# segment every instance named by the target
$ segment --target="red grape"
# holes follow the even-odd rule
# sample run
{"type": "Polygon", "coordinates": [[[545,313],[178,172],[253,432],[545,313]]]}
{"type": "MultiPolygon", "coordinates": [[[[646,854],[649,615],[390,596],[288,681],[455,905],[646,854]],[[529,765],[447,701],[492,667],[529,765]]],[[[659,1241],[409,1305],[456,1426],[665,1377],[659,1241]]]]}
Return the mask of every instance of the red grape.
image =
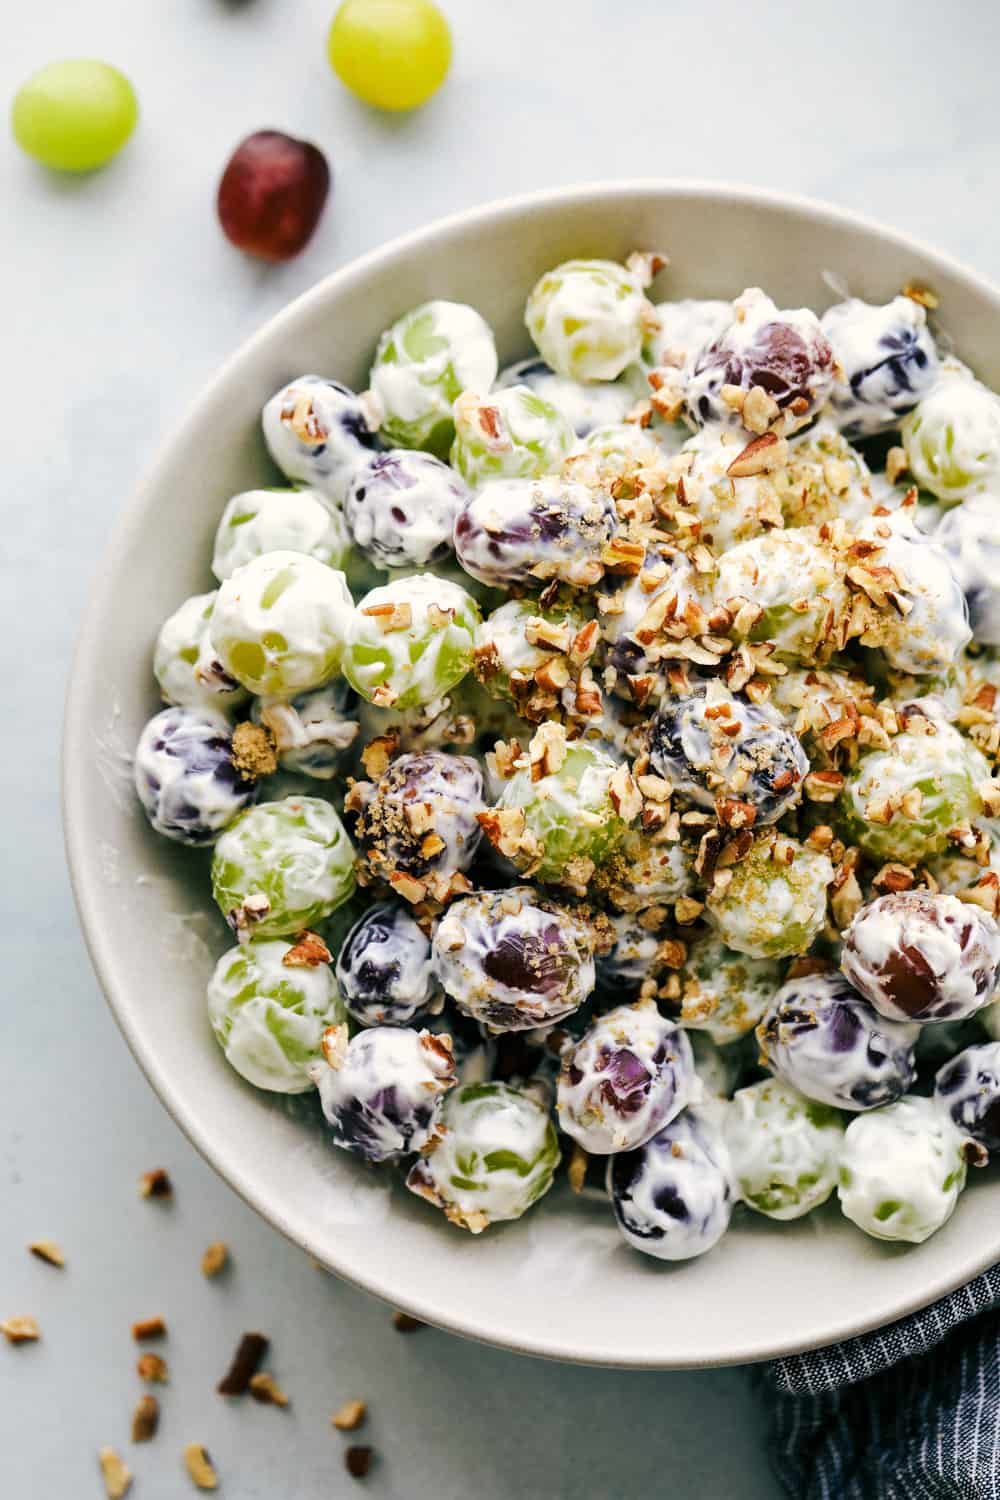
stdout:
{"type": "Polygon", "coordinates": [[[331,173],[325,157],[320,148],[277,131],[256,132],[240,143],[227,164],[218,188],[217,207],[222,229],[233,244],[250,254],[275,262],[291,259],[305,248],[320,219],[330,189],[331,173]]]}

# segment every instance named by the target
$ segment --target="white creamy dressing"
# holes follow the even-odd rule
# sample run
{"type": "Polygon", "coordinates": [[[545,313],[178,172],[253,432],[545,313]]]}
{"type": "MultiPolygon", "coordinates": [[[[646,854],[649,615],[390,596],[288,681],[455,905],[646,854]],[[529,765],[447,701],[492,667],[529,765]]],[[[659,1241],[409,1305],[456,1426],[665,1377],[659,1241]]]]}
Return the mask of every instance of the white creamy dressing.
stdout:
{"type": "Polygon", "coordinates": [[[153,669],[164,700],[169,703],[223,710],[235,708],[247,700],[247,691],[239,684],[227,684],[224,677],[220,683],[215,651],[210,640],[211,618],[217,594],[213,591],[187,599],[162,625],[154,650],[153,669]]]}
{"type": "Polygon", "coordinates": [[[953,1212],[967,1175],[962,1152],[963,1136],[936,1099],[907,1096],[890,1106],[854,1118],[845,1134],[841,1156],[842,1179],[838,1190],[842,1211],[852,1222],[874,1238],[921,1243],[944,1224],[953,1212]]]}
{"type": "Polygon", "coordinates": [[[289,695],[320,685],[339,668],[345,637],[354,606],[343,574],[304,554],[292,551],[275,551],[248,562],[224,582],[219,589],[211,621],[211,643],[225,669],[254,693],[289,695]],[[241,647],[258,646],[263,657],[249,670],[241,647]]]}
{"type": "Polygon", "coordinates": [[[688,1104],[699,1100],[701,1089],[688,1039],[682,1030],[661,1015],[652,1001],[617,1007],[596,1019],[565,1058],[558,1085],[557,1106],[560,1124],[588,1153],[604,1155],[640,1146],[678,1114],[688,1104]],[[624,1048],[642,1065],[650,1081],[647,1096],[639,1108],[628,1113],[619,1113],[603,1094],[606,1078],[615,1089],[615,1073],[608,1073],[607,1055],[624,1048]],[[570,1081],[568,1068],[575,1068],[583,1075],[577,1084],[570,1081]],[[666,1051],[665,1061],[655,1064],[652,1057],[662,1046],[666,1051]]]}
{"type": "Polygon", "coordinates": [[[221,583],[239,568],[263,554],[284,551],[307,554],[332,568],[341,568],[350,546],[350,538],[342,511],[316,490],[305,488],[296,490],[253,490],[236,495],[226,505],[217,528],[212,568],[221,583]]]}
{"type": "Polygon", "coordinates": [[[302,1093],[314,1086],[307,1070],[309,1061],[319,1057],[324,1029],[344,1021],[345,1010],[330,967],[325,963],[312,967],[289,967],[282,962],[292,945],[282,940],[260,940],[228,950],[218,961],[207,989],[208,1019],[233,1069],[257,1087],[283,1093],[302,1093]],[[250,998],[241,1000],[237,997],[250,986],[254,991],[250,998]]]}
{"type": "Polygon", "coordinates": [[[787,1084],[775,1079],[767,1079],[736,1092],[725,1118],[725,1137],[731,1156],[734,1177],[739,1195],[753,1207],[777,1220],[791,1220],[802,1216],[827,1199],[836,1184],[843,1130],[834,1117],[819,1124],[809,1115],[817,1108],[787,1084]],[[766,1209],[750,1199],[775,1191],[778,1201],[766,1209]]]}
{"type": "Polygon", "coordinates": [[[571,260],[543,275],[526,301],[525,323],[541,355],[559,375],[584,381],[613,381],[640,358],[644,333],[652,308],[638,279],[619,263],[600,260],[571,260]]]}

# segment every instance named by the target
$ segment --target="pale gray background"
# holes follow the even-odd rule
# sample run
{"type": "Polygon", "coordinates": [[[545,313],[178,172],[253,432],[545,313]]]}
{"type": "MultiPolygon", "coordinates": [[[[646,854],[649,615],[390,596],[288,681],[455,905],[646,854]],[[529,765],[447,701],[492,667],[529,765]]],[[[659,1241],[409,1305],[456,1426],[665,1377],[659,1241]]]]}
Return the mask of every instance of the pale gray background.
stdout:
{"type": "Polygon", "coordinates": [[[323,38],[334,0],[1,0],[0,93],[5,100],[33,67],[60,55],[101,55],[128,71],[141,98],[142,126],[124,156],[106,172],[84,180],[56,179],[0,144],[0,424],[5,528],[0,549],[3,857],[0,1079],[0,1316],[33,1311],[45,1330],[41,1346],[0,1351],[0,1491],[6,1500],[83,1500],[102,1493],[93,1453],[102,1442],[118,1445],[137,1471],[136,1497],[167,1500],[190,1492],[178,1455],[187,1440],[207,1442],[233,1500],[309,1500],[355,1493],[326,1417],[348,1395],[371,1400],[369,1436],[383,1458],[366,1491],[399,1500],[495,1500],[499,1497],[776,1496],[763,1450],[764,1421],[742,1371],[679,1376],[585,1372],[488,1351],[429,1330],[404,1340],[392,1330],[387,1309],[322,1273],[251,1214],[194,1154],[139,1075],[105,1010],[79,937],[64,868],[57,791],[61,704],[78,615],[114,517],[157,446],[217,364],[268,316],[325,272],[397,233],[490,197],[589,178],[686,174],[736,179],[823,196],[917,233],[997,276],[1000,268],[996,180],[1000,129],[993,85],[1000,29],[993,1],[851,0],[825,7],[748,0],[450,0],[457,55],[448,85],[425,111],[404,119],[372,115],[343,91],[326,68],[323,38]],[[220,167],[241,135],[269,125],[315,138],[335,164],[336,192],[309,252],[283,269],[246,261],[222,240],[212,201],[220,167]],[[169,1319],[172,1380],[156,1444],[133,1451],[126,1437],[137,1386],[130,1322],[157,1311],[169,1319]],[[275,1369],[294,1400],[290,1411],[227,1405],[213,1390],[239,1332],[251,1326],[273,1335],[275,1369]],[[140,1171],[166,1164],[178,1190],[172,1206],[139,1202],[134,1187],[140,1171]],[[197,1264],[205,1242],[228,1240],[236,1265],[225,1285],[203,1282],[197,1264]],[[41,1234],[58,1238],[71,1260],[63,1274],[30,1259],[23,1245],[41,1234]]]}

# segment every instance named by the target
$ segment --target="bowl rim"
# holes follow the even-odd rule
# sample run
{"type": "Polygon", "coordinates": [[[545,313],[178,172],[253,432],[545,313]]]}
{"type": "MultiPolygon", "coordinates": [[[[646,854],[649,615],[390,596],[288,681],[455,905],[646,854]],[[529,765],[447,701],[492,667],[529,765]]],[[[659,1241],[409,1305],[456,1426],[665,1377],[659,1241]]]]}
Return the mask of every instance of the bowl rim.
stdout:
{"type": "Polygon", "coordinates": [[[348,1283],[430,1324],[466,1338],[519,1353],[563,1362],[607,1368],[674,1370],[753,1363],[821,1347],[884,1327],[936,1302],[994,1263],[995,1253],[976,1258],[914,1294],[898,1296],[878,1321],[847,1316],[826,1335],[791,1347],[783,1340],[740,1343],[737,1333],[729,1354],[698,1359],[622,1358],[605,1348],[568,1351],[541,1332],[530,1340],[517,1339],[449,1308],[446,1290],[434,1298],[408,1295],[404,1288],[389,1287],[354,1264],[339,1264],[328,1248],[290,1224],[281,1210],[263,1199],[248,1176],[228,1159],[223,1144],[186,1115],[133,1018],[117,975],[111,934],[101,924],[91,898],[90,850],[75,812],[84,796],[83,769],[73,749],[92,722],[91,705],[84,693],[80,664],[91,656],[119,562],[140,527],[171,455],[212,404],[218,387],[280,329],[392,260],[461,228],[492,226],[537,208],[597,201],[611,207],[617,199],[692,197],[791,211],[815,222],[875,235],[899,248],[900,254],[930,259],[955,276],[973,283],[1000,305],[1000,285],[965,263],[910,234],[886,226],[874,218],[808,196],[714,179],[672,177],[588,181],[495,199],[452,213],[383,243],[324,276],[269,318],[220,364],[158,445],[156,454],[117,515],[92,580],[79,624],[66,692],[61,750],[61,813],[70,882],[88,955],[110,1010],[134,1058],[165,1109],[199,1153],[246,1204],[290,1241],[348,1283]]]}

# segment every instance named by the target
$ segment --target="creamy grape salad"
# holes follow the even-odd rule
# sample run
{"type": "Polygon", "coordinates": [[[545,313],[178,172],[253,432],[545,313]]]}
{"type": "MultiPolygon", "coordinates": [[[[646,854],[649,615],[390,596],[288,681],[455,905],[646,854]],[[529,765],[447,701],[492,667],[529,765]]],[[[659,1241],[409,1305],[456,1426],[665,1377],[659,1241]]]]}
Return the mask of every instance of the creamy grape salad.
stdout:
{"type": "Polygon", "coordinates": [[[544,272],[528,295],[524,322],[535,350],[502,369],[491,327],[476,308],[439,299],[409,310],[375,341],[367,391],[319,374],[298,375],[267,401],[261,420],[277,483],[220,500],[211,591],[180,602],[156,639],[152,666],[164,705],[143,729],[134,755],[137,797],[158,835],[211,850],[211,889],[230,943],[208,984],[207,1015],[224,1057],[251,1086],[313,1096],[332,1144],[401,1179],[452,1224],[475,1234],[526,1213],[563,1174],[574,1192],[603,1197],[626,1246],[666,1262],[708,1253],[744,1213],[792,1221],[828,1202],[872,1237],[919,1243],[949,1219],[968,1176],[1000,1142],[1000,874],[992,846],[1000,810],[1000,399],[934,337],[934,294],[910,285],[883,305],[848,298],[822,312],[781,306],[757,287],[726,301],[652,300],[666,258],[640,251],[623,263],[578,258],[544,272]]]}

